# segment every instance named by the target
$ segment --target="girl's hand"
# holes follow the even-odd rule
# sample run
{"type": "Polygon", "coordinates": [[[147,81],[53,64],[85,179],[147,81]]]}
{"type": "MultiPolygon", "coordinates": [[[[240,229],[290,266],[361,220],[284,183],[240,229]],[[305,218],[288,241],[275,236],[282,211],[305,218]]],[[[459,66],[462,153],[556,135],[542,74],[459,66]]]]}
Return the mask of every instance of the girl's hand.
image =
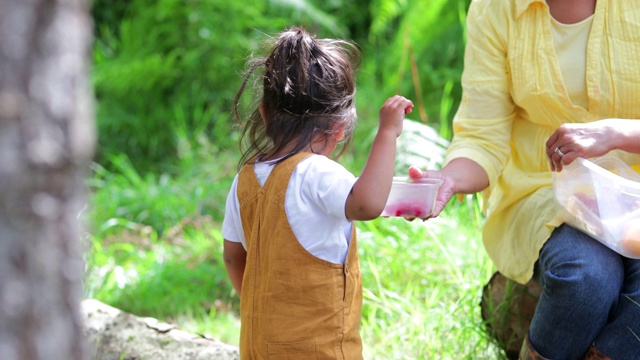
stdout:
{"type": "Polygon", "coordinates": [[[414,105],[411,101],[399,95],[397,95],[388,99],[383,105],[380,110],[380,117],[379,130],[390,130],[398,137],[402,131],[403,121],[406,114],[411,113],[414,105]]]}
{"type": "Polygon", "coordinates": [[[429,218],[437,217],[446,205],[454,195],[454,180],[448,176],[439,171],[431,170],[423,171],[415,166],[411,166],[408,171],[408,174],[411,179],[430,178],[441,179],[443,182],[439,189],[434,210],[430,216],[422,219],[425,220],[429,218]]]}

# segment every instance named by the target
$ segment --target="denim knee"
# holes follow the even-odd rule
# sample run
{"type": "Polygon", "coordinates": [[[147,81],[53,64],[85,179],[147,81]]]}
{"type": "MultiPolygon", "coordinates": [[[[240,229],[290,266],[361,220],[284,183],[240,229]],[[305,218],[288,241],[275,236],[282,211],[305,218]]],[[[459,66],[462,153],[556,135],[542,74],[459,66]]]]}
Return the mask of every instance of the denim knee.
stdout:
{"type": "Polygon", "coordinates": [[[609,321],[605,327],[599,334],[594,343],[598,349],[611,358],[623,360],[629,359],[640,360],[640,342],[637,334],[640,334],[640,291],[640,260],[622,258],[626,271],[626,275],[623,289],[613,315],[609,317],[609,321]]]}
{"type": "Polygon", "coordinates": [[[556,229],[541,251],[536,267],[536,272],[543,288],[529,331],[530,339],[540,354],[549,358],[576,359],[581,358],[606,324],[610,315],[614,312],[623,285],[624,269],[620,256],[596,240],[573,228],[564,225],[556,229]]]}
{"type": "Polygon", "coordinates": [[[624,282],[624,266],[619,255],[596,240],[573,228],[564,225],[557,229],[542,250],[540,256],[541,281],[546,289],[548,295],[562,299],[563,298],[573,303],[574,309],[580,306],[599,314],[610,311],[617,301],[624,282]]]}
{"type": "Polygon", "coordinates": [[[617,303],[623,285],[624,273],[620,262],[608,263],[599,263],[595,262],[588,264],[584,261],[564,263],[549,269],[543,273],[544,286],[548,295],[560,300],[564,299],[568,308],[574,309],[574,311],[587,310],[591,313],[606,315],[617,303]]]}

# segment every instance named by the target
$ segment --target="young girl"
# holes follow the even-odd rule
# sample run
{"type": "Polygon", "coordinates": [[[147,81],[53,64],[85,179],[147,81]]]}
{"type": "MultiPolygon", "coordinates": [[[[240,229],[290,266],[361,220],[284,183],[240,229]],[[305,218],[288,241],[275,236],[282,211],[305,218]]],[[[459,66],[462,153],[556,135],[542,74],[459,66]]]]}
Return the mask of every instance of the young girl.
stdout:
{"type": "Polygon", "coordinates": [[[229,277],[241,300],[240,354],[242,359],[362,359],[362,345],[359,333],[362,293],[354,220],[369,220],[380,216],[390,191],[393,176],[397,137],[401,134],[404,115],[412,111],[413,103],[400,95],[388,99],[380,110],[379,128],[361,176],[357,178],[329,157],[338,145],[349,141],[356,122],[355,101],[355,58],[359,53],[353,44],[342,40],[318,39],[297,26],[281,33],[267,57],[254,62],[236,98],[234,112],[239,121],[238,103],[250,76],[259,67],[263,67],[260,103],[246,122],[242,138],[249,144],[243,152],[239,171],[229,192],[222,232],[224,239],[224,259],[229,277]]]}

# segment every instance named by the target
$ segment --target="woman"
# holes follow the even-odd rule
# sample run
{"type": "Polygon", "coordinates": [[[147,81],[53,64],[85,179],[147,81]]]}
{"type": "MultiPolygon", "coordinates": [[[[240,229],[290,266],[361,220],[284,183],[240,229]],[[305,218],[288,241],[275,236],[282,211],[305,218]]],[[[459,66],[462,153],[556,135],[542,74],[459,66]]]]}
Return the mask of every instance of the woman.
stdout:
{"type": "Polygon", "coordinates": [[[640,359],[640,261],[623,257],[581,232],[563,224],[552,190],[552,173],[579,156],[614,155],[631,165],[640,164],[639,148],[638,127],[640,116],[640,8],[635,0],[476,0],[470,6],[467,21],[467,45],[462,79],[463,95],[454,123],[455,135],[441,171],[422,172],[415,167],[408,170],[411,177],[436,177],[444,180],[436,207],[436,216],[454,194],[484,191],[488,197],[487,219],[482,233],[485,247],[500,273],[524,284],[534,278],[544,287],[521,354],[522,359],[580,359],[585,358],[640,359]],[[627,139],[634,134],[624,132],[617,118],[635,127],[636,142],[627,139]]]}

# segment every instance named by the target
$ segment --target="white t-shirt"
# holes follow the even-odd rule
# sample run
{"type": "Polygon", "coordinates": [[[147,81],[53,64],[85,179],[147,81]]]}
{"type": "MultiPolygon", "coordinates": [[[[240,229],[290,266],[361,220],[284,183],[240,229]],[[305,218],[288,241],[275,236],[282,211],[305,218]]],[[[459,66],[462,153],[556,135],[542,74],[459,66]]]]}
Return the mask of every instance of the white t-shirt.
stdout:
{"type": "Polygon", "coordinates": [[[554,46],[558,59],[565,87],[570,98],[573,104],[588,109],[588,98],[586,80],[586,54],[589,35],[594,16],[592,15],[582,21],[574,24],[563,24],[551,17],[551,26],[554,42],[554,46]]]}
{"type": "MultiPolygon", "coordinates": [[[[312,155],[299,163],[292,173],[285,198],[285,210],[293,232],[302,246],[314,256],[333,263],[344,263],[348,249],[353,222],[346,219],[345,208],[346,200],[356,180],[355,176],[338,163],[322,155],[312,155]]],[[[225,216],[222,227],[222,235],[227,241],[240,242],[246,248],[246,243],[240,217],[239,204],[237,196],[237,187],[238,175],[236,175],[227,198],[225,216]]],[[[274,166],[272,162],[258,162],[253,166],[261,186],[265,183],[274,166]]]]}

